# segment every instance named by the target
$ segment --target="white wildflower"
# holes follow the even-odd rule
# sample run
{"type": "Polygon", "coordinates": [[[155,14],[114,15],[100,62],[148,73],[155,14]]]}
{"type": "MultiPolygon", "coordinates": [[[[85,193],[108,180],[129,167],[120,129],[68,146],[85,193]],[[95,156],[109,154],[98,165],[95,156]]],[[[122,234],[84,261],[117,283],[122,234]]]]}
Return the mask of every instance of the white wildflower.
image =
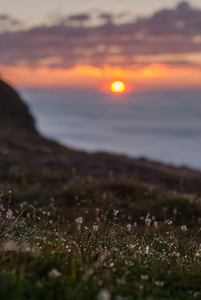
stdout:
{"type": "Polygon", "coordinates": [[[83,217],[77,217],[75,220],[76,223],[78,224],[82,224],[83,222],[83,217]]]}
{"type": "Polygon", "coordinates": [[[185,232],[187,231],[187,226],[186,225],[182,225],[181,228],[182,231],[185,232]]]}
{"type": "Polygon", "coordinates": [[[131,224],[127,224],[127,228],[128,232],[131,232],[131,227],[132,229],[131,224]]]}
{"type": "Polygon", "coordinates": [[[158,222],[155,221],[154,223],[154,227],[157,228],[158,228],[158,222]]]}
{"type": "Polygon", "coordinates": [[[9,210],[6,212],[6,218],[9,220],[13,219],[13,213],[11,209],[7,209],[9,210]]]}
{"type": "Polygon", "coordinates": [[[150,249],[148,245],[146,247],[145,253],[148,254],[150,253],[150,249]]]}
{"type": "Polygon", "coordinates": [[[115,210],[114,209],[113,214],[116,218],[119,212],[119,210],[115,210]]]}
{"type": "Polygon", "coordinates": [[[152,220],[147,216],[145,220],[145,225],[148,227],[150,227],[152,220]]]}
{"type": "Polygon", "coordinates": [[[31,219],[31,217],[30,213],[27,213],[26,215],[27,219],[31,219]]]}
{"type": "Polygon", "coordinates": [[[93,231],[95,234],[98,230],[99,229],[97,225],[93,225],[93,231]]]}
{"type": "Polygon", "coordinates": [[[144,280],[148,280],[149,279],[148,275],[141,275],[141,279],[144,280]]]}
{"type": "Polygon", "coordinates": [[[52,269],[48,274],[49,278],[54,279],[55,279],[61,276],[62,275],[61,272],[60,272],[56,269],[52,269]]]}
{"type": "Polygon", "coordinates": [[[98,294],[97,299],[98,300],[111,300],[111,296],[109,291],[106,289],[101,289],[98,294]]]}
{"type": "Polygon", "coordinates": [[[162,281],[154,281],[154,284],[159,287],[163,287],[164,286],[164,282],[162,281]]]}

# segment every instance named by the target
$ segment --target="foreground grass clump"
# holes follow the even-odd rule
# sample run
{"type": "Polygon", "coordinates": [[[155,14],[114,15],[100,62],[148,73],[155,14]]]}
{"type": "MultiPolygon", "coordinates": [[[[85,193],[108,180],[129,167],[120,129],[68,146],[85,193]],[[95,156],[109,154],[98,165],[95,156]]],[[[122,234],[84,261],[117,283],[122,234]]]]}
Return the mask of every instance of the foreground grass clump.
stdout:
{"type": "Polygon", "coordinates": [[[18,207],[12,207],[11,191],[6,199],[1,199],[0,214],[0,261],[1,265],[0,274],[0,295],[2,299],[96,299],[100,300],[151,299],[201,299],[201,247],[199,222],[195,222],[191,229],[188,225],[176,223],[175,210],[169,219],[157,219],[148,213],[139,217],[136,222],[110,205],[106,210],[96,208],[89,212],[92,217],[89,221],[86,214],[81,215],[82,209],[78,210],[79,214],[71,222],[66,213],[63,217],[55,206],[53,198],[48,207],[44,208],[20,203],[18,207]]]}

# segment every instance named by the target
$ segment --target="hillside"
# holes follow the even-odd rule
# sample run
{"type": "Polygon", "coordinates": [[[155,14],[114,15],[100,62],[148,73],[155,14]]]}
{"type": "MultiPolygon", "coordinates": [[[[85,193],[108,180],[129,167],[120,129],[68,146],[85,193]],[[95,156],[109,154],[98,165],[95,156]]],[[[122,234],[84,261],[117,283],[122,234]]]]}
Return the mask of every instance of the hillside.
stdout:
{"type": "Polygon", "coordinates": [[[88,154],[84,152],[75,151],[64,147],[55,142],[42,137],[36,130],[33,118],[29,112],[28,108],[14,89],[6,83],[0,80],[0,135],[1,149],[0,153],[1,165],[1,183],[12,174],[11,178],[14,180],[13,175],[23,173],[24,177],[31,177],[31,172],[36,173],[39,180],[41,176],[41,169],[46,171],[52,178],[53,182],[55,177],[58,180],[67,181],[71,178],[72,170],[76,170],[76,175],[83,176],[107,177],[113,174],[118,177],[127,176],[139,181],[160,185],[167,188],[182,191],[197,193],[201,177],[201,173],[185,167],[176,168],[176,167],[165,165],[144,159],[131,159],[125,156],[121,156],[104,153],[100,153],[88,154]],[[40,168],[40,174],[38,174],[38,168],[40,168]]]}

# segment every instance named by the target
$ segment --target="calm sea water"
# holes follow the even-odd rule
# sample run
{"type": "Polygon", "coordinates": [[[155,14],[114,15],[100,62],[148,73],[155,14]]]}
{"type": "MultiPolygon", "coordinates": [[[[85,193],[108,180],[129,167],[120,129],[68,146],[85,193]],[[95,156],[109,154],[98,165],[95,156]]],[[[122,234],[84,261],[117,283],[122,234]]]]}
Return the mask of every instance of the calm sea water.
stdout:
{"type": "Polygon", "coordinates": [[[30,109],[37,121],[37,126],[40,132],[44,135],[55,139],[68,146],[89,151],[103,150],[118,153],[123,153],[135,157],[145,157],[164,162],[178,165],[185,164],[196,168],[201,169],[201,91],[165,91],[149,92],[121,95],[112,95],[95,92],[64,90],[44,90],[23,89],[21,92],[22,97],[29,105],[30,109]]]}

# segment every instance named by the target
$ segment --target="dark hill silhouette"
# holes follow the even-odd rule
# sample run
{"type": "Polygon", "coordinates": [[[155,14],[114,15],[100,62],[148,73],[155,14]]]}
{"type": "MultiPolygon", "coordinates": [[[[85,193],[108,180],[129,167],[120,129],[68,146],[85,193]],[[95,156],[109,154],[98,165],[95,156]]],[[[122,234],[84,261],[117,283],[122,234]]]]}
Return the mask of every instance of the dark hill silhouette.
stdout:
{"type": "MultiPolygon", "coordinates": [[[[18,156],[19,161],[23,161],[23,156],[28,150],[33,156],[33,160],[37,156],[37,152],[43,153],[44,155],[48,153],[51,154],[62,153],[63,147],[55,142],[46,139],[40,135],[36,129],[34,119],[30,113],[28,108],[26,104],[22,101],[18,93],[8,84],[0,79],[0,139],[1,145],[5,150],[4,152],[9,151],[14,153],[14,156],[18,156]]],[[[66,148],[64,152],[69,152],[66,148]]]]}
{"type": "Polygon", "coordinates": [[[12,128],[15,127],[32,131],[32,133],[36,133],[35,124],[34,125],[34,120],[28,110],[27,106],[23,103],[18,94],[13,88],[6,83],[1,80],[0,81],[0,119],[1,125],[8,128],[12,128]]]}
{"type": "Polygon", "coordinates": [[[0,80],[0,141],[1,145],[0,154],[0,179],[2,183],[4,180],[10,181],[13,176],[13,172],[19,176],[23,175],[33,179],[37,182],[41,181],[41,178],[51,180],[52,183],[59,182],[68,182],[72,176],[72,169],[76,170],[77,176],[85,178],[88,176],[108,178],[112,171],[115,176],[124,177],[128,177],[143,182],[162,185],[168,188],[190,192],[194,192],[198,190],[201,180],[201,173],[186,167],[182,167],[178,168],[144,159],[132,159],[125,156],[116,155],[105,153],[98,153],[90,154],[83,152],[70,149],[43,137],[37,132],[33,118],[30,113],[29,110],[16,91],[6,83],[0,80]]]}

